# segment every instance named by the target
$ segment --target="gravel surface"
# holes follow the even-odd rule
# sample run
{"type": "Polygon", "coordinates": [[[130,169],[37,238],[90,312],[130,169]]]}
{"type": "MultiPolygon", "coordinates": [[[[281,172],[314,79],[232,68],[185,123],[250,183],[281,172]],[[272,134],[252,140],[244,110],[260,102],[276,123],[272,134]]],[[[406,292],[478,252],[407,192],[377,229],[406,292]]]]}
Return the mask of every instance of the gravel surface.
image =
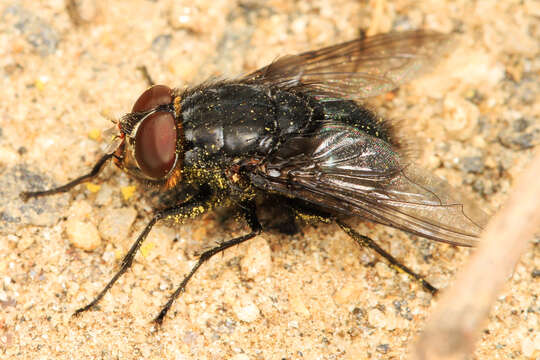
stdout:
{"type": "MultiPolygon", "coordinates": [[[[223,239],[246,233],[246,228],[216,211],[181,226],[161,223],[153,229],[132,267],[101,301],[98,308],[73,319],[73,311],[89,302],[112,276],[124,252],[149,220],[155,199],[149,190],[110,165],[95,184],[82,185],[67,194],[24,202],[17,197],[21,191],[58,185],[90,169],[106,145],[101,132],[111,126],[109,119],[125,114],[147,84],[138,67],[145,65],[156,82],[182,88],[212,77],[231,77],[251,71],[281,56],[332,44],[367,34],[421,28],[460,33],[459,45],[434,72],[371,101],[373,108],[404,127],[418,163],[467,193],[481,206],[494,211],[505,201],[508,191],[540,141],[540,2],[533,0],[517,1],[324,1],[128,0],[18,1],[4,0],[0,5],[0,271],[0,357],[4,359],[320,359],[403,359],[437,301],[406,277],[397,274],[369,250],[360,249],[334,225],[305,225],[300,234],[291,236],[269,233],[225,252],[202,267],[157,332],[151,322],[196,259],[197,252],[223,239]]],[[[536,237],[496,303],[474,356],[479,359],[536,359],[540,357],[540,239],[536,237]]],[[[446,287],[472,251],[436,243],[357,220],[354,228],[378,241],[388,251],[440,288],[446,287]]]]}

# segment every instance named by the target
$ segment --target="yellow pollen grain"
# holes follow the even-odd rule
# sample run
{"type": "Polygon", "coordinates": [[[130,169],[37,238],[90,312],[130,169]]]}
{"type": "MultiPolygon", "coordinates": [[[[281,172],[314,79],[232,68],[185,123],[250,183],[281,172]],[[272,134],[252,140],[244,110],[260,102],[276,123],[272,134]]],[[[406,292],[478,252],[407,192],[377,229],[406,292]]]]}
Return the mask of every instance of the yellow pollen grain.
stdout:
{"type": "Polygon", "coordinates": [[[155,243],[148,241],[146,242],[145,242],[141,245],[140,252],[143,257],[147,257],[150,253],[155,247],[156,246],[155,243]]]}
{"type": "Polygon", "coordinates": [[[136,189],[136,186],[132,185],[134,186],[127,186],[121,187],[121,192],[123,197],[125,201],[128,201],[133,195],[136,189]]]}
{"type": "Polygon", "coordinates": [[[46,81],[44,81],[40,78],[41,79],[37,79],[34,84],[35,88],[39,90],[39,91],[43,91],[45,87],[46,83],[46,81]]]}
{"type": "Polygon", "coordinates": [[[92,183],[87,183],[85,184],[88,191],[92,193],[96,193],[100,190],[101,186],[101,185],[96,184],[92,183]]]}
{"type": "Polygon", "coordinates": [[[96,141],[98,141],[101,137],[101,131],[97,129],[91,129],[88,134],[88,137],[93,140],[96,141]]]}
{"type": "Polygon", "coordinates": [[[223,187],[224,189],[226,185],[222,178],[218,178],[217,180],[218,184],[219,187],[223,189],[223,187]]]}

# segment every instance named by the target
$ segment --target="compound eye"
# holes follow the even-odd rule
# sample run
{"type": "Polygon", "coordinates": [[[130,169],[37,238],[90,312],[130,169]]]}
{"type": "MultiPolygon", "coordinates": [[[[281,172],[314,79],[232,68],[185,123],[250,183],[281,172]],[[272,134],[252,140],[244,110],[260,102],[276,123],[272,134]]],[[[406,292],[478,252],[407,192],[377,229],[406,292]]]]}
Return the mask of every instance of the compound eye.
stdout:
{"type": "Polygon", "coordinates": [[[164,85],[154,85],[142,93],[139,97],[135,103],[133,107],[132,112],[142,112],[150,110],[160,105],[168,104],[172,102],[172,90],[168,87],[164,85]]]}
{"type": "Polygon", "coordinates": [[[177,131],[174,119],[171,113],[165,112],[157,112],[145,118],[139,126],[135,138],[135,158],[140,168],[145,175],[154,179],[160,179],[166,176],[175,164],[176,156],[177,131]]]}

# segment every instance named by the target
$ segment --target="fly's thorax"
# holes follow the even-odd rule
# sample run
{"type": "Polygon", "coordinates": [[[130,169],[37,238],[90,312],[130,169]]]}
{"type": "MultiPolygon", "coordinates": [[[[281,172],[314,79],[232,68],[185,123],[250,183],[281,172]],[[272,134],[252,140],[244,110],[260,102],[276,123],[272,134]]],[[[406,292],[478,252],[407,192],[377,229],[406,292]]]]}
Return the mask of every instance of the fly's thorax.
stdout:
{"type": "Polygon", "coordinates": [[[293,93],[261,86],[230,82],[211,84],[187,91],[183,94],[181,104],[184,132],[187,146],[185,158],[186,162],[192,162],[220,157],[248,156],[253,154],[264,155],[273,151],[280,138],[287,134],[299,131],[305,127],[312,117],[313,111],[306,99],[293,93]]]}
{"type": "Polygon", "coordinates": [[[277,130],[275,107],[270,97],[260,88],[248,85],[229,83],[219,83],[189,91],[184,96],[181,103],[184,132],[188,148],[186,152],[186,161],[193,163],[203,159],[207,160],[223,157],[230,157],[264,151],[272,146],[274,134],[277,130]]]}

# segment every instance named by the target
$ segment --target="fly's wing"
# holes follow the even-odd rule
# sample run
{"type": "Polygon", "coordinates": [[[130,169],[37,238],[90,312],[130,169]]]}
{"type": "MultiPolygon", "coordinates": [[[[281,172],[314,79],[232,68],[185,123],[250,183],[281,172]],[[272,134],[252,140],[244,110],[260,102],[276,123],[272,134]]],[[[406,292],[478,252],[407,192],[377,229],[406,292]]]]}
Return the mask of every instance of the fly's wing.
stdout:
{"type": "Polygon", "coordinates": [[[339,123],[327,122],[313,133],[296,136],[286,141],[277,152],[251,175],[252,182],[259,188],[286,196],[304,200],[339,214],[360,216],[368,220],[389,226],[430,239],[462,246],[473,246],[486,220],[486,215],[473,207],[467,208],[467,202],[457,198],[448,184],[442,180],[410,165],[406,166],[400,163],[400,157],[387,142],[368,135],[353,127],[339,123]]]}
{"type": "Polygon", "coordinates": [[[245,82],[263,84],[289,90],[298,89],[316,95],[335,97],[346,99],[362,99],[390,91],[410,79],[441,55],[450,42],[451,36],[435,32],[421,31],[408,31],[376,35],[368,38],[358,39],[328,47],[295,55],[284,56],[269,65],[254,72],[241,79],[245,82]]]}

